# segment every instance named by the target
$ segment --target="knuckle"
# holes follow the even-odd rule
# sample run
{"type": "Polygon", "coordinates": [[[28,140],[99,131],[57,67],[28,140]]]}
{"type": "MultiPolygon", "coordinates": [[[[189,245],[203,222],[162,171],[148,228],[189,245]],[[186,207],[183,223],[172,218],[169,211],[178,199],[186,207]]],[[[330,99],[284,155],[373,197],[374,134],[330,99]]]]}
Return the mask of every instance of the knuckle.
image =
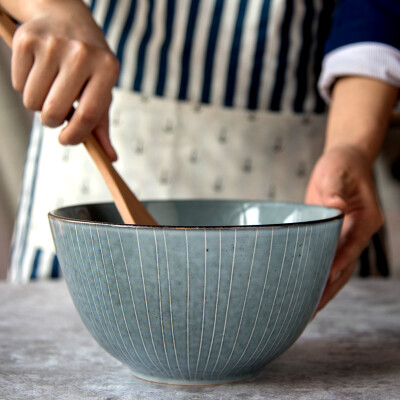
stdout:
{"type": "Polygon", "coordinates": [[[75,116],[81,125],[85,126],[93,126],[97,123],[99,118],[97,108],[94,106],[88,106],[90,107],[85,107],[85,109],[80,110],[79,107],[75,113],[75,116]]]}
{"type": "Polygon", "coordinates": [[[107,53],[104,57],[104,64],[108,71],[110,75],[118,75],[120,67],[120,65],[118,59],[111,53],[107,52],[107,53]]]}
{"type": "MultiPolygon", "coordinates": [[[[25,85],[24,81],[17,76],[16,77],[13,73],[12,78],[12,86],[17,92],[22,93],[23,93],[25,85]]],[[[26,106],[25,101],[25,97],[23,100],[25,106],[26,106]]]]}
{"type": "Polygon", "coordinates": [[[102,68],[101,72],[103,81],[108,85],[109,84],[110,84],[114,85],[118,77],[120,69],[120,65],[118,59],[111,53],[107,51],[102,55],[101,62],[102,68]]]}
{"type": "Polygon", "coordinates": [[[80,132],[67,125],[67,127],[62,130],[58,138],[60,143],[64,145],[75,145],[80,143],[84,141],[86,136],[87,135],[84,135],[80,132]]]}
{"type": "Polygon", "coordinates": [[[54,36],[49,36],[46,38],[45,47],[46,51],[45,52],[47,58],[52,59],[58,51],[62,44],[60,39],[54,36]]]}
{"type": "Polygon", "coordinates": [[[86,64],[89,58],[89,50],[87,45],[86,44],[79,41],[74,41],[72,44],[71,52],[71,56],[73,63],[73,64],[76,68],[80,68],[82,65],[86,64]]]}
{"type": "Polygon", "coordinates": [[[64,115],[57,108],[52,106],[49,106],[42,110],[41,117],[42,123],[47,126],[52,127],[56,127],[61,125],[64,121],[64,115]]]}
{"type": "Polygon", "coordinates": [[[38,111],[40,110],[42,106],[42,102],[36,97],[32,95],[28,92],[24,92],[23,97],[23,103],[26,108],[33,111],[38,111]]]}
{"type": "Polygon", "coordinates": [[[22,26],[15,32],[13,41],[15,50],[18,51],[25,53],[30,52],[32,51],[37,40],[36,35],[35,35],[27,29],[24,29],[24,26],[22,26]]]}

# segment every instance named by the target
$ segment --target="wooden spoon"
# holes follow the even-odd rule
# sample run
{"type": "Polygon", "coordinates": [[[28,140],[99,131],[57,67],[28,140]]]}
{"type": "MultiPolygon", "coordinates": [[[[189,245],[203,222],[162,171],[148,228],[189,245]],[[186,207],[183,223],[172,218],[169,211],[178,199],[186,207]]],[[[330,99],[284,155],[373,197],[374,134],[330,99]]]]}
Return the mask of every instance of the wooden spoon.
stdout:
{"type": "MultiPolygon", "coordinates": [[[[85,147],[95,163],[103,178],[115,202],[117,208],[125,224],[151,225],[157,225],[156,221],[132,192],[113,166],[95,136],[91,133],[84,143],[85,147]]],[[[9,46],[12,47],[12,39],[17,27],[16,23],[0,9],[0,35],[9,46]]]]}

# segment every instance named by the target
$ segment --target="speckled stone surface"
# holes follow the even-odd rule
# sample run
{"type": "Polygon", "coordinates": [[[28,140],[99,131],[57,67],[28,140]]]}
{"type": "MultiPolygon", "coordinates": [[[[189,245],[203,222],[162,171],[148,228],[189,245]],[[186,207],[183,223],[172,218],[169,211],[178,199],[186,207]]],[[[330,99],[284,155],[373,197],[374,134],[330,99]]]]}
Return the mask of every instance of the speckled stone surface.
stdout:
{"type": "Polygon", "coordinates": [[[148,383],[135,378],[127,368],[107,354],[91,337],[81,322],[63,282],[32,283],[26,286],[14,286],[4,283],[0,283],[0,400],[52,399],[67,400],[89,399],[112,400],[145,399],[159,400],[204,399],[351,399],[400,399],[400,279],[385,280],[376,278],[361,280],[354,278],[333,302],[314,319],[297,342],[284,354],[266,367],[258,377],[239,383],[215,386],[171,386],[148,383]]]}

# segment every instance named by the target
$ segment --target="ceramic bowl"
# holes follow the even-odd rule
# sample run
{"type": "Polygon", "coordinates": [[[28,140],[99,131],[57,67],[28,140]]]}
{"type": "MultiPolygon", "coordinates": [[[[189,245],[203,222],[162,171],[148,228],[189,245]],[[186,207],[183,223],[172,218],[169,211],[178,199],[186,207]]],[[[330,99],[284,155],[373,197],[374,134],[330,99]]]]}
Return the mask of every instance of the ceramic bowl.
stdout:
{"type": "Polygon", "coordinates": [[[154,227],[123,225],[113,204],[96,204],[67,207],[51,212],[49,218],[59,261],[75,305],[86,327],[101,346],[112,355],[129,366],[135,376],[151,381],[182,384],[201,384],[229,382],[253,376],[295,342],[313,315],[327,279],[335,251],[342,222],[342,215],[338,210],[301,204],[237,201],[204,201],[159,201],[144,203],[161,226],[154,227]]]}

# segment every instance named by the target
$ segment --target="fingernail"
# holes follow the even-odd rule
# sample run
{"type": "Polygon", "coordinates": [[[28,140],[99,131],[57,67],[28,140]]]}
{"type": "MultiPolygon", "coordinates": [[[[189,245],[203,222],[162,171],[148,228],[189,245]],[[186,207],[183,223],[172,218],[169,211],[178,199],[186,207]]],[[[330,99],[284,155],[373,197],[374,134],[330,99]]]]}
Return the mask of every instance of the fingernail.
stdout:
{"type": "MultiPolygon", "coordinates": [[[[41,124],[50,128],[55,128],[60,126],[64,124],[58,121],[50,117],[46,117],[45,121],[41,112],[40,117],[41,124]]],[[[65,121],[64,125],[68,124],[67,123],[67,121],[65,121]]]]}

